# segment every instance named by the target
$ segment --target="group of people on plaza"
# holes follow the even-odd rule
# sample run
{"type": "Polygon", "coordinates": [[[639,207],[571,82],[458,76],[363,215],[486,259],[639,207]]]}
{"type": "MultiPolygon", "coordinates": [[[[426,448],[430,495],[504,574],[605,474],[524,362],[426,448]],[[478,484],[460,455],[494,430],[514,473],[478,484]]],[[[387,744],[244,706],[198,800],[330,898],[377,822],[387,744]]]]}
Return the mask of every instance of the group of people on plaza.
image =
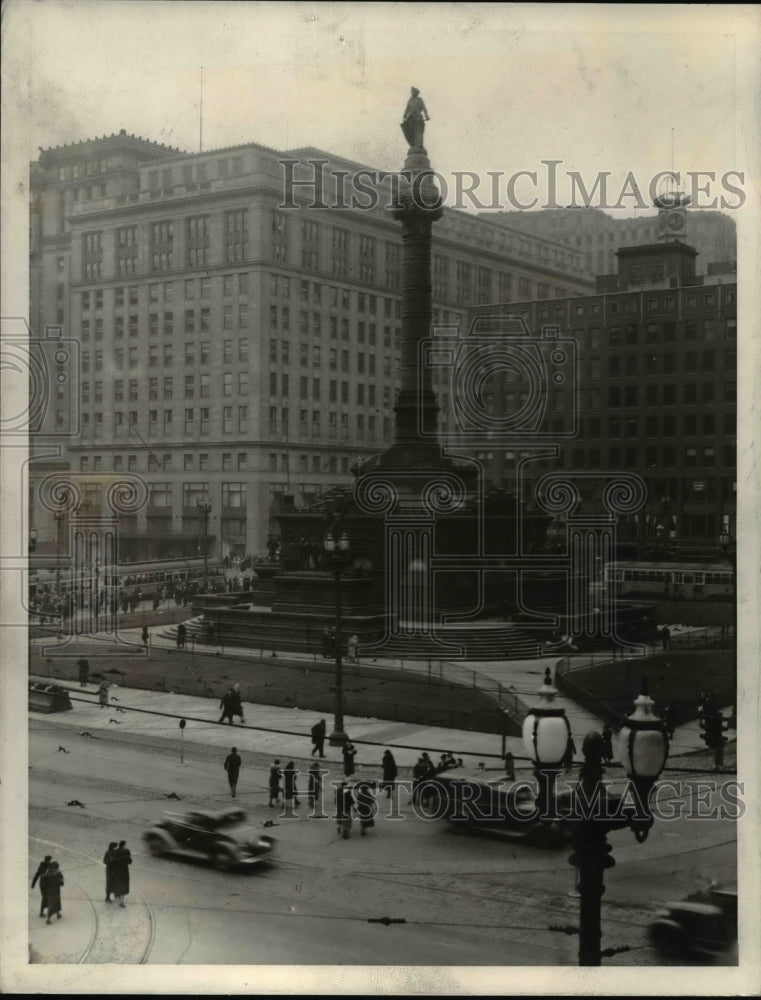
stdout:
{"type": "MultiPolygon", "coordinates": [[[[103,857],[105,868],[105,903],[116,901],[120,907],[125,908],[124,898],[130,892],[130,883],[129,866],[132,862],[131,852],[126,845],[126,840],[110,842],[103,857]]],[[[64,885],[64,877],[59,864],[51,855],[46,855],[39,865],[32,879],[31,887],[33,890],[39,881],[40,889],[40,917],[46,916],[46,924],[51,924],[54,916],[59,920],[63,917],[61,895],[61,890],[64,885]]]]}
{"type": "MultiPolygon", "coordinates": [[[[323,658],[330,659],[336,657],[338,640],[336,628],[332,627],[325,627],[322,632],[321,636],[322,640],[322,654],[323,658]]],[[[359,663],[359,658],[358,652],[359,646],[359,639],[356,634],[352,634],[347,640],[342,640],[342,654],[348,659],[354,662],[359,663]]]]}

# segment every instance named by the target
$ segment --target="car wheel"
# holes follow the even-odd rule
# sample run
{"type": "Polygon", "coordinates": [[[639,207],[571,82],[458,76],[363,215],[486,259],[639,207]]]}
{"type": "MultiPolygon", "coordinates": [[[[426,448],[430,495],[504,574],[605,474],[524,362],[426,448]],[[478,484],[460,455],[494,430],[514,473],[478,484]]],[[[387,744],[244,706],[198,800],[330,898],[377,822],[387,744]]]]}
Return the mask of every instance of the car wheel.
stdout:
{"type": "Polygon", "coordinates": [[[156,834],[148,834],[145,839],[148,849],[151,855],[155,857],[161,857],[166,851],[166,846],[162,838],[156,834]]]}
{"type": "Polygon", "coordinates": [[[672,955],[681,953],[684,945],[683,933],[676,927],[660,924],[655,924],[650,929],[650,939],[657,949],[664,955],[672,955]]]}
{"type": "Polygon", "coordinates": [[[236,862],[235,854],[225,845],[215,845],[212,855],[212,861],[214,866],[217,870],[224,871],[228,870],[233,867],[236,862]]]}

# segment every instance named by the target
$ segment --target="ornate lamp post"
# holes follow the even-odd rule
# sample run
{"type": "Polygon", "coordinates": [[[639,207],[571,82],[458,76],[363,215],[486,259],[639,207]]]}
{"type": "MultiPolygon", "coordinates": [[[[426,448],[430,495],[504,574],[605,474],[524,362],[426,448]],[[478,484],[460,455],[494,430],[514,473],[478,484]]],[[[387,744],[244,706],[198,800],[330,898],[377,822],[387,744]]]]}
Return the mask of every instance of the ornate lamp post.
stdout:
{"type": "Polygon", "coordinates": [[[334,728],[329,737],[329,744],[333,746],[341,746],[348,742],[348,737],[344,729],[342,671],[342,616],[340,583],[341,573],[350,564],[350,539],[344,531],[337,540],[330,531],[324,538],[323,546],[333,573],[335,584],[335,699],[334,728]]]}
{"type": "Polygon", "coordinates": [[[591,732],[585,737],[582,750],[585,760],[580,770],[579,783],[574,792],[572,809],[568,819],[574,834],[574,852],[569,860],[578,870],[578,887],[580,899],[579,934],[579,966],[597,966],[601,965],[601,900],[604,890],[603,872],[615,864],[607,838],[608,831],[630,828],[639,844],[645,840],[654,821],[649,802],[650,793],[668,757],[668,739],[663,722],[653,714],[653,704],[643,680],[642,692],[636,700],[634,712],[627,718],[618,736],[619,756],[630,783],[624,796],[608,792],[602,781],[603,740],[599,732],[591,732]]]}
{"type": "Polygon", "coordinates": [[[522,734],[525,748],[534,761],[538,787],[537,807],[542,818],[549,821],[557,821],[554,794],[555,783],[568,749],[571,733],[564,709],[553,705],[558,690],[553,685],[549,666],[546,670],[543,684],[539,691],[540,703],[529,711],[524,720],[522,734]]]}
{"type": "Polygon", "coordinates": [[[196,501],[196,505],[199,511],[202,523],[202,540],[204,564],[204,591],[208,592],[208,529],[211,507],[211,501],[205,497],[199,497],[196,501]]]}

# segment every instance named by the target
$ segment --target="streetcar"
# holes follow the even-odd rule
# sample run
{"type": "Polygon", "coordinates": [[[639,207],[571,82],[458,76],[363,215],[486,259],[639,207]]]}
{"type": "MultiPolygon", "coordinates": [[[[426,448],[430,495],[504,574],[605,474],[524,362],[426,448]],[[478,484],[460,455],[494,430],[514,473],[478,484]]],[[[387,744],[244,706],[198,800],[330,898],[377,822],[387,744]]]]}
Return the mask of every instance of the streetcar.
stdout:
{"type": "Polygon", "coordinates": [[[683,600],[732,599],[734,583],[732,566],[719,563],[702,564],[655,562],[609,562],[604,565],[603,585],[609,597],[635,597],[683,600]]]}

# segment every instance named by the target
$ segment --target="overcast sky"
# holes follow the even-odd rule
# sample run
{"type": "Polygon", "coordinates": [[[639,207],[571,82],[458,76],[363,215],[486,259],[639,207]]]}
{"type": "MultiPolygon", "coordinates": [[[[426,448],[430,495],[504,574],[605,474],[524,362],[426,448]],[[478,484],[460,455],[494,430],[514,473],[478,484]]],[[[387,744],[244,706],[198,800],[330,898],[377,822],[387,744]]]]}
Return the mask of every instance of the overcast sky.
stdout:
{"type": "MultiPolygon", "coordinates": [[[[36,158],[39,149],[120,130],[197,152],[199,145],[200,66],[204,78],[203,149],[254,141],[279,149],[314,146],[384,169],[399,169],[405,150],[399,124],[411,84],[420,89],[432,118],[425,139],[433,166],[447,178],[455,171],[474,171],[485,178],[479,194],[488,203],[491,189],[485,171],[537,171],[540,205],[546,198],[546,159],[560,160],[558,201],[567,200],[566,173],[578,170],[589,189],[598,171],[611,171],[609,200],[616,201],[628,170],[645,190],[653,174],[673,166],[679,170],[727,171],[749,169],[741,122],[756,86],[747,44],[758,45],[759,8],[750,6],[519,5],[273,4],[168,2],[13,0],[4,6],[5,104],[9,79],[19,117],[15,148],[26,159],[36,158]]],[[[522,181],[515,190],[521,202],[531,201],[533,182],[522,181]]],[[[632,215],[634,201],[629,198],[620,214],[632,215]]]]}

